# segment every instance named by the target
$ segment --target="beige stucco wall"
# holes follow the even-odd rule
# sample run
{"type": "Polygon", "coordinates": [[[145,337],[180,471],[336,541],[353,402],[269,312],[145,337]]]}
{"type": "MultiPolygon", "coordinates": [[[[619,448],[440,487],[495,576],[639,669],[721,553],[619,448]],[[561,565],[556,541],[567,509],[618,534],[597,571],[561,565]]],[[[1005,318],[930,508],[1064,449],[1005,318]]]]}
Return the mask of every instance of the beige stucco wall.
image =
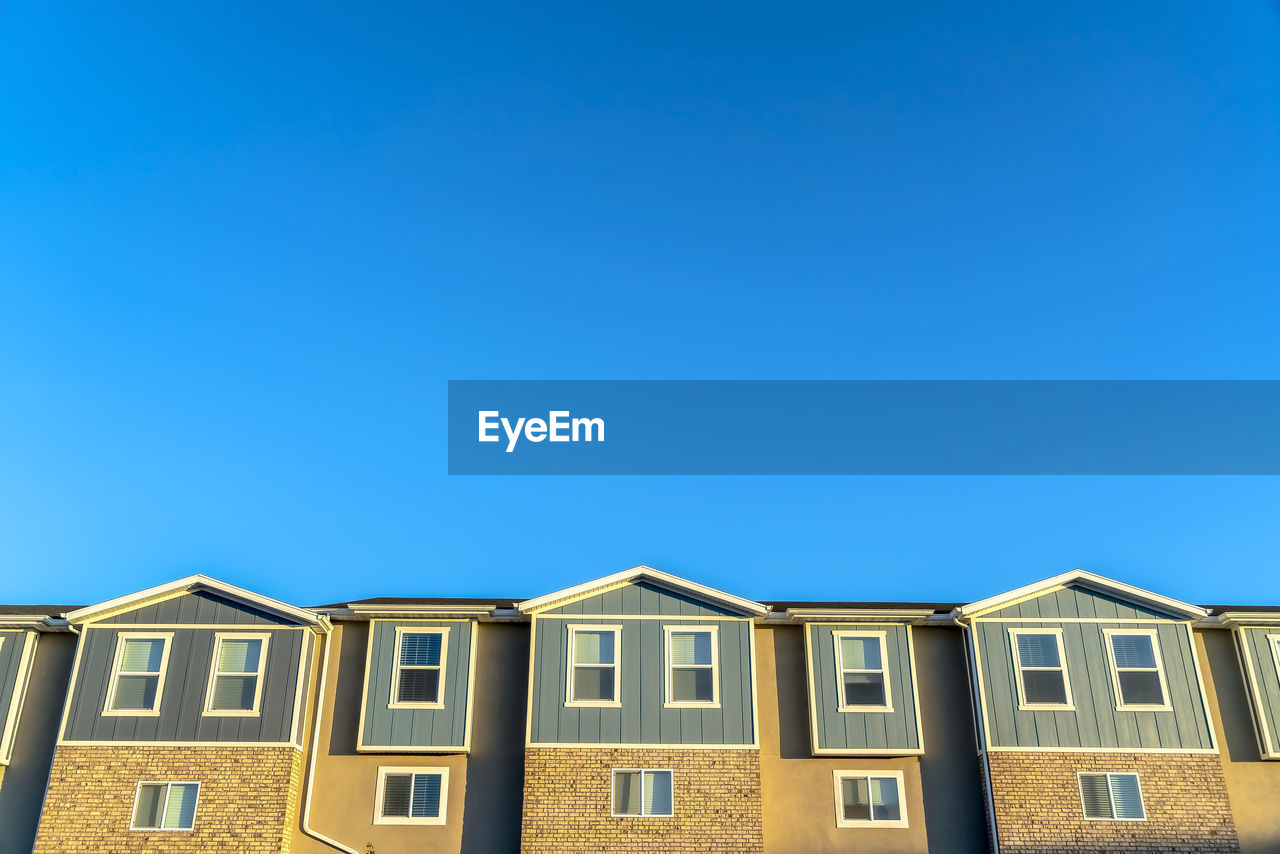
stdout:
{"type": "Polygon", "coordinates": [[[926,752],[924,756],[890,757],[813,757],[810,749],[808,697],[802,628],[797,626],[757,627],[757,664],[765,850],[770,854],[814,854],[855,851],[977,854],[985,850],[984,820],[961,636],[957,630],[941,628],[913,629],[926,752]],[[908,827],[889,829],[841,828],[836,827],[833,770],[878,770],[883,768],[903,771],[908,827]]]}
{"type": "Polygon", "coordinates": [[[1231,633],[1224,630],[1195,631],[1197,651],[1204,675],[1223,769],[1242,854],[1280,854],[1280,760],[1261,760],[1238,658],[1231,633]]]}
{"type": "MultiPolygon", "coordinates": [[[[519,847],[523,764],[523,729],[528,661],[528,625],[479,624],[476,636],[477,662],[471,754],[357,754],[355,750],[368,637],[367,623],[337,623],[330,641],[334,644],[312,795],[311,828],[361,853],[371,843],[378,854],[417,851],[466,854],[517,852],[519,847]],[[377,770],[379,766],[449,768],[449,787],[445,825],[374,825],[377,770]],[[468,798],[468,791],[483,793],[483,798],[468,798]]],[[[332,854],[333,849],[303,833],[300,822],[294,833],[294,854],[332,854]]]]}

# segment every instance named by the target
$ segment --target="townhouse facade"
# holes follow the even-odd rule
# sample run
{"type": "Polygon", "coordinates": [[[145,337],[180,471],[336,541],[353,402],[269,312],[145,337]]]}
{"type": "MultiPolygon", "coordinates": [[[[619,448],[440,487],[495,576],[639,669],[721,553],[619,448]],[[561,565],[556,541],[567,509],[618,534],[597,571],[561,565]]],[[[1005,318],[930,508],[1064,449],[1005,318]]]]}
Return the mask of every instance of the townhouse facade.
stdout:
{"type": "Polygon", "coordinates": [[[389,854],[412,851],[619,854],[623,852],[1224,852],[1280,852],[1280,607],[1196,606],[1079,569],[974,603],[759,602],[642,566],[527,600],[376,598],[306,608],[203,576],[194,576],[87,607],[0,605],[0,853],[223,852],[389,854]]]}

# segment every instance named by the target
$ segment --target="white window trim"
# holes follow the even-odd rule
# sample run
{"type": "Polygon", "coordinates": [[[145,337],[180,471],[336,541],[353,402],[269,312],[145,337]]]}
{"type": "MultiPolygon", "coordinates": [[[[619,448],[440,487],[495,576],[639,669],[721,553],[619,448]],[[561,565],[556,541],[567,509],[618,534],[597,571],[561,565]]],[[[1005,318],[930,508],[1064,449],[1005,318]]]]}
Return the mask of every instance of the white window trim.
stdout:
{"type": "Polygon", "coordinates": [[[165,678],[174,636],[172,632],[121,632],[117,635],[116,648],[113,656],[110,680],[102,716],[159,717],[165,683],[165,678]],[[118,680],[121,675],[158,675],[156,694],[153,707],[148,710],[118,710],[113,708],[118,680]],[[130,673],[122,674],[119,669],[126,641],[132,639],[161,639],[163,643],[161,665],[157,674],[130,673]]]}
{"type": "MultiPolygon", "coordinates": [[[[718,627],[713,625],[664,625],[665,684],[664,707],[687,708],[719,708],[721,703],[720,692],[720,671],[718,637],[718,627]],[[713,694],[711,701],[678,701],[674,699],[674,668],[672,646],[672,636],[676,633],[692,633],[703,632],[710,634],[712,684],[713,694]]],[[[682,669],[707,669],[706,666],[682,666],[682,669]]]]}
{"type": "Polygon", "coordinates": [[[1266,636],[1271,652],[1277,675],[1280,679],[1280,634],[1267,634],[1266,636]]]}
{"type": "Polygon", "coordinates": [[[1087,821],[1143,822],[1147,820],[1147,815],[1140,774],[1135,771],[1120,771],[1116,772],[1100,771],[1077,771],[1077,786],[1081,802],[1082,814],[1087,821]],[[1143,814],[1143,818],[1120,818],[1114,817],[1117,813],[1111,782],[1112,776],[1134,776],[1138,784],[1139,801],[1143,814]],[[1102,775],[1106,777],[1112,817],[1104,818],[1097,818],[1088,816],[1084,801],[1083,788],[1081,780],[1084,775],[1095,776],[1102,775]]]}
{"type": "Polygon", "coordinates": [[[1062,628],[1029,629],[1025,628],[1010,628],[1009,633],[1018,693],[1019,710],[1034,711],[1074,711],[1075,709],[1068,668],[1062,628]],[[1025,669],[1037,671],[1061,670],[1065,692],[1065,703],[1029,703],[1026,698],[1022,674],[1024,669],[1022,665],[1017,640],[1021,635],[1044,635],[1051,634],[1055,636],[1060,665],[1058,668],[1044,667],[1031,667],[1025,669]]]}
{"type": "MultiPolygon", "coordinates": [[[[450,627],[430,626],[396,626],[395,632],[394,655],[388,709],[441,709],[445,706],[446,669],[450,627]],[[398,700],[399,680],[401,669],[401,645],[404,634],[430,634],[435,633],[441,635],[441,646],[437,695],[437,702],[427,702],[403,701],[398,700]]],[[[425,667],[411,666],[410,669],[431,669],[425,667]]]]}
{"type": "Polygon", "coordinates": [[[908,827],[908,812],[905,794],[904,777],[902,770],[880,769],[878,770],[833,770],[836,827],[841,828],[879,828],[892,829],[908,827]],[[899,820],[856,820],[845,819],[843,813],[843,803],[842,780],[850,778],[891,778],[896,780],[900,816],[899,820]]]}
{"type": "Polygon", "coordinates": [[[865,712],[892,713],[894,709],[891,690],[891,681],[889,671],[889,657],[886,631],[858,631],[847,630],[832,632],[835,654],[836,680],[838,712],[865,712]],[[881,669],[877,670],[871,669],[847,668],[851,671],[863,673],[882,673],[885,701],[883,705],[847,704],[845,700],[844,679],[845,668],[843,662],[841,639],[846,637],[855,638],[876,637],[880,646],[881,669]]]}
{"type": "Polygon", "coordinates": [[[654,819],[673,818],[676,812],[675,783],[674,770],[669,768],[639,768],[629,767],[611,769],[610,810],[610,815],[614,818],[641,819],[654,819]],[[653,773],[666,773],[670,775],[671,783],[671,812],[663,814],[643,812],[643,775],[653,773]],[[616,785],[616,776],[620,773],[638,773],[642,774],[641,785],[641,813],[637,814],[625,813],[621,814],[614,812],[616,785]]]}
{"type": "Polygon", "coordinates": [[[622,627],[618,625],[575,624],[568,626],[567,644],[568,666],[566,684],[566,707],[621,708],[621,686],[622,627]],[[614,672],[614,694],[612,700],[585,700],[575,701],[573,697],[575,666],[576,633],[581,632],[612,632],[614,636],[614,661],[612,665],[614,672]]]}
{"type": "Polygon", "coordinates": [[[135,800],[131,814],[130,831],[157,832],[193,832],[198,813],[201,790],[201,783],[197,781],[165,781],[143,780],[138,782],[135,791],[135,800]],[[144,785],[149,786],[158,786],[162,785],[166,787],[163,801],[160,810],[160,820],[162,825],[173,785],[194,785],[196,789],[196,802],[193,808],[192,819],[192,826],[184,828],[144,827],[136,827],[137,812],[141,789],[144,785]]]}
{"type": "Polygon", "coordinates": [[[218,717],[252,717],[260,715],[270,634],[266,632],[219,632],[214,634],[213,657],[211,663],[203,715],[218,717]],[[228,640],[247,640],[256,639],[261,641],[257,670],[252,675],[256,676],[254,697],[252,708],[248,710],[216,710],[212,707],[216,679],[219,675],[232,676],[246,676],[252,674],[229,671],[221,674],[218,669],[218,664],[222,642],[228,640]]]}
{"type": "Polygon", "coordinates": [[[379,766],[377,770],[377,780],[373,811],[373,825],[446,825],[449,779],[449,767],[379,766]],[[385,782],[388,774],[438,774],[441,778],[438,817],[386,817],[382,815],[383,799],[385,791],[385,782]]]}
{"type": "Polygon", "coordinates": [[[1160,647],[1157,629],[1103,629],[1112,685],[1115,696],[1117,711],[1172,711],[1171,697],[1160,647]],[[1165,702],[1161,704],[1135,704],[1125,703],[1121,689],[1112,640],[1112,636],[1136,636],[1143,635],[1150,638],[1157,672],[1162,694],[1165,702]]]}

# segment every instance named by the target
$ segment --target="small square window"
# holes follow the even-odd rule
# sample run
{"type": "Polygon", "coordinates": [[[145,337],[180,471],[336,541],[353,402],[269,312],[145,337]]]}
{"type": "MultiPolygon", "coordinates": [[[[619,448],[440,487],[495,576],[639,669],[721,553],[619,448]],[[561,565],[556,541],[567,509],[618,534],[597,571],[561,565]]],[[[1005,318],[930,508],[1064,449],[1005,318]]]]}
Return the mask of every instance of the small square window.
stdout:
{"type": "Polygon", "coordinates": [[[673,777],[671,769],[620,769],[613,772],[612,816],[617,817],[669,817],[673,815],[673,777]]]}
{"type": "Polygon", "coordinates": [[[191,830],[194,825],[200,786],[199,782],[139,782],[137,790],[131,830],[153,830],[174,831],[191,830]]]}
{"type": "Polygon", "coordinates": [[[1079,773],[1079,781],[1084,817],[1093,820],[1145,820],[1145,809],[1138,775],[1133,773],[1079,773]]]}
{"type": "Polygon", "coordinates": [[[908,826],[905,808],[902,802],[903,776],[900,771],[834,771],[837,827],[869,827],[900,828],[908,826]]]}
{"type": "Polygon", "coordinates": [[[448,768],[381,767],[379,771],[374,820],[374,824],[445,824],[447,803],[448,768]]]}

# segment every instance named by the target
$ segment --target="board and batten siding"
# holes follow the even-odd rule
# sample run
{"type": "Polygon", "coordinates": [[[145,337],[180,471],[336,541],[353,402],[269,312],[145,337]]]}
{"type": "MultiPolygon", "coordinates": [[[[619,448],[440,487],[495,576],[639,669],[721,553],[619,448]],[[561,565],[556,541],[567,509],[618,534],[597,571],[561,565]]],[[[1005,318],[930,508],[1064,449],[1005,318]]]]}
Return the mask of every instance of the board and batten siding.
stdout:
{"type": "Polygon", "coordinates": [[[296,622],[203,590],[186,593],[98,620],[93,625],[215,625],[232,627],[300,625],[296,622]]]}
{"type": "Polygon", "coordinates": [[[1197,666],[1189,623],[1171,616],[1088,588],[1073,586],[1040,595],[973,619],[989,741],[992,749],[1046,749],[1208,751],[1216,750],[1197,666]],[[1119,711],[1104,631],[1111,629],[1155,630],[1169,695],[1170,711],[1119,711]],[[1061,629],[1073,709],[1061,711],[1020,709],[1010,629],[1061,629]]]}
{"type": "Polygon", "coordinates": [[[805,626],[808,677],[811,693],[810,716],[812,747],[815,753],[885,754],[912,753],[921,751],[920,717],[916,699],[914,664],[909,639],[910,628],[901,624],[812,624],[805,626]],[[836,666],[835,635],[837,633],[885,633],[884,662],[889,680],[888,698],[893,711],[885,712],[862,710],[840,711],[840,686],[836,666]]]}
{"type": "Polygon", "coordinates": [[[615,616],[564,615],[534,617],[528,743],[542,745],[569,744],[626,744],[748,746],[756,744],[750,619],[718,619],[713,623],[718,629],[719,708],[665,708],[665,673],[664,626],[707,625],[707,615],[656,619],[637,619],[615,616]],[[570,625],[620,625],[622,629],[618,674],[621,707],[572,707],[566,706],[570,625]]]}
{"type": "Polygon", "coordinates": [[[473,621],[371,620],[358,750],[386,749],[404,753],[416,748],[426,751],[464,750],[468,747],[467,728],[474,649],[475,625],[473,621]],[[448,629],[444,660],[442,708],[390,708],[396,659],[396,628],[413,629],[448,629]]]}
{"type": "Polygon", "coordinates": [[[127,624],[94,624],[83,627],[62,736],[64,742],[196,742],[219,743],[288,743],[293,741],[295,702],[304,653],[310,634],[307,629],[259,624],[218,627],[135,629],[127,624]],[[217,634],[232,634],[239,630],[269,634],[259,714],[251,716],[208,716],[204,712],[217,634]],[[158,716],[103,715],[120,632],[172,633],[158,716]]]}
{"type": "Polygon", "coordinates": [[[3,749],[11,744],[13,733],[9,731],[10,727],[16,727],[17,721],[9,718],[21,702],[20,692],[22,688],[24,654],[29,646],[36,642],[36,634],[30,631],[20,630],[0,631],[0,763],[6,762],[8,758],[3,749]]]}
{"type": "Polygon", "coordinates": [[[1242,663],[1250,696],[1249,701],[1258,733],[1262,755],[1267,758],[1280,759],[1280,665],[1275,648],[1275,638],[1280,638],[1280,626],[1265,627],[1243,627],[1235,630],[1235,638],[1242,663]]]}

